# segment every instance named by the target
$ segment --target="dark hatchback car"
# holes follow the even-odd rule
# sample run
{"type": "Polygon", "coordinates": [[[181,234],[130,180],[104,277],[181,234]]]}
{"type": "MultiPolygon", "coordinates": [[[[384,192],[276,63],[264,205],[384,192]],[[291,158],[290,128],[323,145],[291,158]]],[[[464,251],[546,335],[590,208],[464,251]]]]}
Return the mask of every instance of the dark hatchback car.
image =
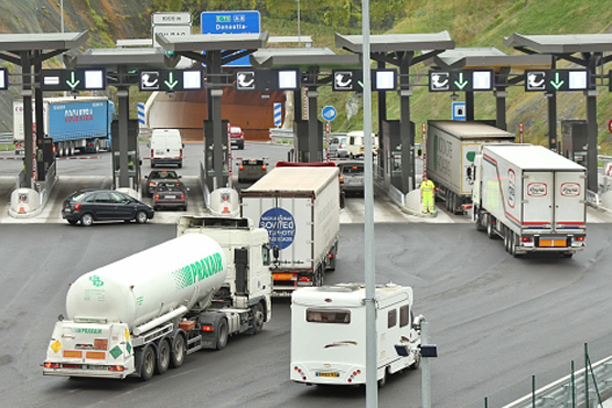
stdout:
{"type": "Polygon", "coordinates": [[[177,208],[186,211],[187,209],[187,193],[188,189],[179,181],[173,182],[159,182],[153,195],[153,205],[155,210],[162,208],[177,208]]]}
{"type": "Polygon", "coordinates": [[[147,191],[150,196],[152,196],[156,188],[158,183],[162,182],[171,181],[177,181],[182,177],[172,170],[153,170],[145,177],[147,180],[147,191]]]}
{"type": "Polygon", "coordinates": [[[114,221],[118,220],[129,221],[134,220],[138,223],[143,224],[154,217],[154,211],[150,206],[126,194],[112,190],[98,190],[94,191],[76,192],[72,194],[64,200],[61,211],[62,217],[68,221],[71,225],[75,225],[80,221],[82,226],[88,226],[92,225],[94,221],[114,221]]]}

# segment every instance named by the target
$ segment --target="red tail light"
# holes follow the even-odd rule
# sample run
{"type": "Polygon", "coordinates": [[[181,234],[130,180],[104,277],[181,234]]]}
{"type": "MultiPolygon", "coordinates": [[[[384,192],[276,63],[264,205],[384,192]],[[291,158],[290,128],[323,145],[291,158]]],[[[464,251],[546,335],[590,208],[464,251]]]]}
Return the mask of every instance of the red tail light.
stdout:
{"type": "Polygon", "coordinates": [[[184,201],[185,199],[185,195],[181,195],[181,200],[184,201]]]}
{"type": "Polygon", "coordinates": [[[263,169],[261,170],[266,170],[266,166],[265,165],[261,167],[263,169]]]}
{"type": "Polygon", "coordinates": [[[154,198],[157,202],[159,199],[159,194],[156,194],[154,198]]]}
{"type": "Polygon", "coordinates": [[[126,369],[122,366],[118,365],[112,365],[108,367],[109,371],[116,371],[121,372],[125,370],[126,369]]]}
{"type": "Polygon", "coordinates": [[[45,362],[44,364],[44,368],[60,368],[60,364],[58,363],[45,362]]]}
{"type": "Polygon", "coordinates": [[[244,170],[244,166],[242,165],[240,165],[239,168],[240,171],[244,170]]]}
{"type": "Polygon", "coordinates": [[[522,242],[524,243],[528,243],[533,241],[534,240],[530,237],[522,237],[522,242]]]}
{"type": "Polygon", "coordinates": [[[214,330],[213,326],[211,325],[202,325],[201,330],[201,331],[206,332],[213,332],[214,330]]]}
{"type": "Polygon", "coordinates": [[[180,149],[180,157],[182,158],[183,153],[183,149],[180,149]]]}
{"type": "Polygon", "coordinates": [[[154,156],[154,149],[151,149],[151,158],[155,157],[154,156]]]}
{"type": "Polygon", "coordinates": [[[580,236],[573,238],[577,241],[582,242],[585,240],[585,237],[581,236],[580,236]]]}
{"type": "Polygon", "coordinates": [[[303,276],[301,277],[300,277],[299,281],[302,282],[311,282],[311,279],[309,277],[303,276]]]}
{"type": "Polygon", "coordinates": [[[74,210],[76,212],[80,211],[81,207],[81,204],[79,203],[75,203],[74,210]]]}

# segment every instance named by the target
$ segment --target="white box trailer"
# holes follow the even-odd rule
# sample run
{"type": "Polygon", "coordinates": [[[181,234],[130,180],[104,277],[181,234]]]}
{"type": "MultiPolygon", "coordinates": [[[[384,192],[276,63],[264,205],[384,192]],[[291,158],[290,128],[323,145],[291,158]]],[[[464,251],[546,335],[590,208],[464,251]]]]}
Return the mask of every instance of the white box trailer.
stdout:
{"type": "Polygon", "coordinates": [[[473,219],[478,229],[485,230],[490,238],[497,236],[502,237],[507,251],[515,256],[531,252],[558,252],[570,257],[576,252],[584,248],[586,235],[586,169],[562,156],[543,147],[524,144],[514,145],[484,145],[481,152],[476,158],[476,181],[473,193],[474,208],[473,219]]]}
{"type": "Polygon", "coordinates": [[[288,297],[295,288],[306,286],[322,286],[325,270],[334,270],[335,266],[339,233],[339,184],[338,169],[334,167],[277,167],[241,193],[241,215],[252,219],[256,225],[267,230],[270,238],[270,245],[274,255],[271,269],[274,282],[273,292],[276,297],[288,297]]]}
{"type": "MultiPolygon", "coordinates": [[[[305,384],[349,385],[366,383],[366,322],[365,287],[361,284],[339,284],[334,286],[325,286],[318,288],[303,288],[293,292],[291,307],[291,351],[290,376],[291,380],[305,384]]],[[[420,346],[421,342],[420,324],[423,319],[420,315],[415,318],[413,314],[413,288],[391,284],[377,285],[375,292],[377,339],[377,379],[382,386],[389,375],[409,367],[415,369],[419,367],[421,358],[420,346]],[[407,353],[401,357],[396,350],[396,345],[403,345],[407,353]]]]}
{"type": "Polygon", "coordinates": [[[444,120],[428,121],[428,128],[426,144],[426,171],[429,179],[433,181],[438,189],[437,198],[444,198],[446,203],[446,209],[453,213],[463,213],[463,205],[471,204],[472,189],[474,181],[474,159],[483,143],[513,143],[516,137],[511,133],[480,122],[468,122],[444,120]]]}

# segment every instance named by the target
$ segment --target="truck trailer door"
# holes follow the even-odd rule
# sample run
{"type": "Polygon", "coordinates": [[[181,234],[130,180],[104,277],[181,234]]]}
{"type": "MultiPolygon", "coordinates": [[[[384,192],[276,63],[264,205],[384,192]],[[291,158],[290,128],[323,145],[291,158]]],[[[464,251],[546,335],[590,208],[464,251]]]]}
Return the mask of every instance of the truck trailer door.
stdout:
{"type": "Polygon", "coordinates": [[[554,213],[553,209],[554,203],[554,175],[552,171],[544,172],[525,172],[523,182],[523,215],[523,227],[528,229],[551,230],[554,220],[554,213]]]}
{"type": "Polygon", "coordinates": [[[582,229],[585,225],[585,206],[584,202],[586,193],[585,188],[585,179],[582,172],[566,172],[560,171],[555,173],[555,193],[554,191],[555,206],[554,211],[555,229],[560,230],[582,229]]]}

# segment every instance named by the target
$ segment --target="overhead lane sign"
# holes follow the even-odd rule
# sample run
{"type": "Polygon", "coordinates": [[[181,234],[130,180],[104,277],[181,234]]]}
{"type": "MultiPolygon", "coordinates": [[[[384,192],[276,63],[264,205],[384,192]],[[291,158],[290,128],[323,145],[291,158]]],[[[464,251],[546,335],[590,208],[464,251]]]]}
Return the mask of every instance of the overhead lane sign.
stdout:
{"type": "Polygon", "coordinates": [[[252,70],[236,70],[235,75],[236,91],[265,91],[288,90],[296,90],[300,88],[300,71],[296,69],[252,70]]]}
{"type": "Polygon", "coordinates": [[[429,72],[429,88],[430,92],[455,92],[464,91],[468,92],[479,91],[489,91],[493,90],[495,77],[493,70],[477,70],[469,71],[465,70],[459,71],[451,71],[433,70],[429,72]]]}
{"type": "Polygon", "coordinates": [[[587,90],[589,86],[589,72],[586,70],[568,70],[555,70],[525,71],[525,91],[534,92],[538,91],[551,92],[582,91],[587,90]]]}
{"type": "Polygon", "coordinates": [[[42,70],[40,74],[41,91],[69,91],[74,92],[83,91],[106,90],[106,70],[103,68],[88,68],[86,69],[42,70]]]}
{"type": "MultiPolygon", "coordinates": [[[[345,92],[362,92],[364,88],[363,77],[363,70],[336,70],[332,72],[333,79],[332,88],[334,91],[345,92]]],[[[395,90],[398,84],[397,75],[397,71],[393,69],[379,69],[371,71],[372,91],[377,91],[382,92],[395,90]]]]}
{"type": "Polygon", "coordinates": [[[8,69],[6,68],[0,68],[0,90],[7,90],[8,88],[8,69]]]}
{"type": "Polygon", "coordinates": [[[189,69],[187,70],[144,70],[139,73],[140,78],[139,85],[140,91],[162,91],[171,92],[180,91],[203,90],[203,71],[198,69],[189,69]]]}

